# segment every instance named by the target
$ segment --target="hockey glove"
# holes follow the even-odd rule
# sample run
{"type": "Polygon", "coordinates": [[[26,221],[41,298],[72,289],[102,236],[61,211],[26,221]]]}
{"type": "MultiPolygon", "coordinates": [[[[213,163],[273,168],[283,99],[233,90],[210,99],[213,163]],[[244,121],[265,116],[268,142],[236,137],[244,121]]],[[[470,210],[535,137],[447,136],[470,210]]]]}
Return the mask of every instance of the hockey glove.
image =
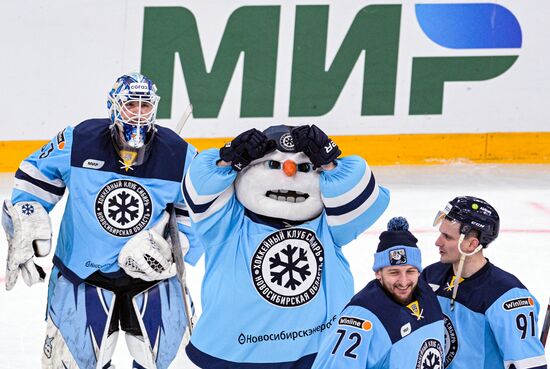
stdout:
{"type": "Polygon", "coordinates": [[[46,275],[43,269],[34,263],[33,256],[46,256],[49,252],[51,248],[51,239],[52,233],[50,219],[48,213],[40,203],[32,201],[30,202],[20,202],[13,205],[10,200],[5,200],[3,205],[2,224],[7,236],[8,246],[8,252],[6,268],[6,290],[11,290],[17,281],[20,270],[24,281],[29,286],[39,282],[43,282],[46,275]]]}
{"type": "MultiPolygon", "coordinates": [[[[118,259],[118,264],[126,273],[132,277],[141,279],[147,281],[151,281],[167,279],[176,275],[176,266],[173,261],[171,245],[163,236],[169,218],[169,214],[165,212],[160,221],[151,228],[140,232],[134,236],[124,245],[119,254],[118,259]]],[[[180,233],[180,241],[183,247],[188,246],[188,242],[186,237],[180,233]]],[[[185,256],[186,251],[184,248],[183,252],[185,256]]]]}
{"type": "Polygon", "coordinates": [[[220,157],[224,162],[230,162],[233,169],[239,172],[247,166],[254,160],[262,157],[267,153],[274,150],[275,146],[274,142],[268,140],[264,133],[256,129],[251,129],[240,134],[231,141],[225,144],[219,151],[220,157]]]}
{"type": "Polygon", "coordinates": [[[314,125],[305,125],[294,128],[291,133],[295,147],[298,151],[302,151],[308,156],[315,168],[332,163],[342,153],[338,147],[321,129],[314,125]]]}

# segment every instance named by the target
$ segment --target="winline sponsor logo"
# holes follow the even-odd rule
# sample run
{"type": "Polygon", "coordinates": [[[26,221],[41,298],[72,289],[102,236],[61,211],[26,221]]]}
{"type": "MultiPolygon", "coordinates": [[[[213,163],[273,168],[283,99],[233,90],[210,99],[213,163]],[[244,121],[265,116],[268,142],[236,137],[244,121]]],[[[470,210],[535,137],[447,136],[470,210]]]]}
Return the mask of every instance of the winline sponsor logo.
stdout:
{"type": "Polygon", "coordinates": [[[519,308],[526,307],[530,307],[534,306],[534,302],[532,298],[530,297],[523,297],[504,302],[503,305],[504,310],[508,310],[506,311],[513,310],[519,308]]]}

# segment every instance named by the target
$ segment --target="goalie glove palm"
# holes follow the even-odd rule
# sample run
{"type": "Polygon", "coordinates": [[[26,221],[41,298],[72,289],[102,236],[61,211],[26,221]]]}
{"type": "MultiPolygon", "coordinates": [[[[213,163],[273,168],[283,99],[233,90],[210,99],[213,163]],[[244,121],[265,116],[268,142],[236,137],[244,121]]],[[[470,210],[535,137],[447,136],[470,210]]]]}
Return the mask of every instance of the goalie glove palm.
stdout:
{"type": "Polygon", "coordinates": [[[304,152],[308,156],[315,168],[332,163],[341,155],[341,151],[338,147],[321,129],[314,125],[311,126],[305,125],[293,129],[291,133],[296,150],[304,152]]]}
{"type": "Polygon", "coordinates": [[[2,225],[6,233],[8,244],[8,254],[6,266],[6,289],[11,290],[17,281],[20,270],[24,281],[29,286],[44,281],[45,273],[42,268],[34,263],[33,256],[45,256],[49,253],[51,246],[51,225],[49,216],[47,212],[41,204],[37,202],[20,202],[13,205],[10,200],[5,200],[3,206],[2,225]]]}
{"type": "Polygon", "coordinates": [[[275,146],[272,142],[268,141],[264,133],[256,129],[250,129],[240,134],[230,142],[226,144],[219,150],[220,158],[226,162],[231,162],[231,166],[237,171],[239,172],[247,166],[254,160],[263,157],[268,152],[274,150],[275,146]]]}

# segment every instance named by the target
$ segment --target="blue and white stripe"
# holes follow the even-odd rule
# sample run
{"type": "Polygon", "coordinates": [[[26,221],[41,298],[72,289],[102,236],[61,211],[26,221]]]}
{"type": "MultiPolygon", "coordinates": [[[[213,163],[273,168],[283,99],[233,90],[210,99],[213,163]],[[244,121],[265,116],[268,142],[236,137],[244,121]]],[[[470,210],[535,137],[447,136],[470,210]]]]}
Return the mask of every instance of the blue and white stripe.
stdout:
{"type": "Polygon", "coordinates": [[[379,193],[379,189],[373,174],[367,166],[362,177],[356,185],[350,190],[338,196],[332,197],[326,197],[322,195],[322,199],[325,206],[328,224],[332,226],[342,225],[350,222],[362,215],[374,204],[378,197],[379,193]]]}
{"type": "Polygon", "coordinates": [[[50,204],[56,204],[62,197],[65,191],[65,183],[60,179],[51,179],[47,177],[36,167],[27,161],[23,161],[20,166],[15,175],[14,188],[28,193],[50,204]]]}
{"type": "Polygon", "coordinates": [[[195,188],[189,175],[186,175],[183,187],[183,192],[186,202],[189,207],[189,213],[194,222],[198,222],[208,217],[216,212],[226,205],[233,196],[234,192],[234,186],[232,185],[220,192],[208,195],[199,195],[195,188]]]}
{"type": "Polygon", "coordinates": [[[547,363],[544,355],[540,355],[542,356],[535,357],[519,360],[509,360],[504,362],[504,366],[506,369],[510,368],[523,369],[541,369],[546,368],[547,363]]]}
{"type": "Polygon", "coordinates": [[[182,203],[176,203],[174,205],[177,223],[181,224],[185,226],[190,227],[191,225],[190,217],[188,209],[186,204],[182,203]]]}

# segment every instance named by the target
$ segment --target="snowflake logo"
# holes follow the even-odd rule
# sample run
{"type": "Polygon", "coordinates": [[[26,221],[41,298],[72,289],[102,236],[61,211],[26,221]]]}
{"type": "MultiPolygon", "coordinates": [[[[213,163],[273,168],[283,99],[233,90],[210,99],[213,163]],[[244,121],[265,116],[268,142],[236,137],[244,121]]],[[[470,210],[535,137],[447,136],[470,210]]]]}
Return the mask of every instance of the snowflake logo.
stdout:
{"type": "Polygon", "coordinates": [[[324,252],[323,247],[313,231],[303,228],[285,228],[269,235],[261,241],[252,257],[251,263],[252,281],[259,295],[272,304],[282,307],[295,307],[308,303],[316,296],[321,287],[324,252]]]}
{"type": "Polygon", "coordinates": [[[26,203],[22,205],[21,210],[23,214],[28,216],[34,213],[34,206],[28,203],[26,203]]]}
{"type": "Polygon", "coordinates": [[[137,182],[129,180],[117,180],[109,183],[104,186],[96,197],[95,206],[95,212],[98,220],[103,229],[114,236],[123,237],[127,237],[136,234],[147,226],[151,218],[152,208],[152,203],[151,198],[147,190],[137,182]]]}
{"type": "Polygon", "coordinates": [[[441,341],[431,338],[424,341],[420,349],[415,369],[442,369],[442,359],[443,353],[441,341]]]}
{"type": "Polygon", "coordinates": [[[112,197],[108,201],[108,216],[112,219],[116,221],[123,226],[130,222],[138,217],[138,211],[139,207],[138,198],[129,194],[125,190],[120,193],[112,197]]]}
{"type": "Polygon", "coordinates": [[[271,271],[270,273],[272,277],[271,281],[283,286],[283,277],[288,276],[287,280],[283,287],[289,287],[293,290],[296,290],[296,287],[301,285],[308,275],[312,275],[308,268],[311,267],[307,263],[307,250],[287,244],[286,248],[283,249],[273,257],[269,258],[271,271]],[[301,280],[295,279],[295,273],[296,273],[301,280]],[[281,256],[282,254],[286,261],[282,261],[281,256]],[[294,258],[297,251],[298,251],[298,256],[294,258]],[[278,267],[282,267],[283,268],[277,271],[278,267]]]}
{"type": "Polygon", "coordinates": [[[440,357],[433,352],[429,352],[426,356],[426,357],[422,365],[422,369],[441,369],[441,362],[440,357]]]}

